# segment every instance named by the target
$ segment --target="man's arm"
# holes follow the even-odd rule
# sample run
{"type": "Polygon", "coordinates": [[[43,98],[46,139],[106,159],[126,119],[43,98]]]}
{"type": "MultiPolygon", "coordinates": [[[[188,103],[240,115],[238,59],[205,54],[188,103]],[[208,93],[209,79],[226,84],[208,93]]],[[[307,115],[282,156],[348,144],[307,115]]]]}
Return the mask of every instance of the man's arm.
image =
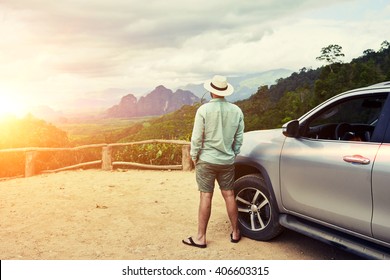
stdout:
{"type": "Polygon", "coordinates": [[[243,137],[245,124],[244,126],[244,117],[242,113],[241,116],[235,137],[233,144],[233,150],[236,156],[240,153],[240,149],[243,143],[243,137]]]}
{"type": "Polygon", "coordinates": [[[191,146],[190,153],[191,157],[195,164],[198,159],[200,150],[202,146],[203,142],[204,132],[204,119],[199,109],[198,110],[196,114],[192,133],[191,142],[191,146]]]}

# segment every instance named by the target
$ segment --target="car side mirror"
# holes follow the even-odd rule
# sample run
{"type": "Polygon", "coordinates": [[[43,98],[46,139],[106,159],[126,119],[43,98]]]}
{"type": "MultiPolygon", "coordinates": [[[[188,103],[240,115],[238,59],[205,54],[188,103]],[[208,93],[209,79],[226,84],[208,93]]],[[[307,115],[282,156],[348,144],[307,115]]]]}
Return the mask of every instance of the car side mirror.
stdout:
{"type": "Polygon", "coordinates": [[[293,120],[288,122],[282,127],[283,134],[287,137],[292,137],[296,138],[299,137],[299,121],[297,120],[293,120]]]}

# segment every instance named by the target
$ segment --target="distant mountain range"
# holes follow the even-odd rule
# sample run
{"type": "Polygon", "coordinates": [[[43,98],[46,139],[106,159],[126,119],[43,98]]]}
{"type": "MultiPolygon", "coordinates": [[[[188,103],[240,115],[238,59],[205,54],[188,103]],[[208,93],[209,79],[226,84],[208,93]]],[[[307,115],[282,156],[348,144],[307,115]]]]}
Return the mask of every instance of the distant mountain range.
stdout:
{"type": "MultiPolygon", "coordinates": [[[[123,97],[118,105],[112,106],[102,115],[106,118],[126,118],[144,116],[156,116],[161,115],[175,111],[179,109],[184,105],[191,105],[196,102],[200,102],[201,98],[210,99],[209,94],[205,94],[205,90],[203,84],[192,84],[179,88],[174,92],[161,85],[145,96],[143,96],[138,100],[133,94],[129,94],[123,97]]],[[[275,84],[277,79],[291,75],[292,71],[285,69],[278,69],[261,73],[251,74],[235,77],[229,77],[228,80],[234,87],[235,91],[233,95],[226,98],[230,101],[234,102],[240,100],[246,99],[257,92],[258,87],[265,85],[270,85],[275,84]]]]}
{"type": "Polygon", "coordinates": [[[145,116],[157,116],[169,113],[178,110],[184,105],[191,105],[201,100],[190,91],[178,89],[175,92],[160,85],[147,95],[142,97],[138,100],[133,94],[129,94],[123,97],[122,98],[119,104],[112,107],[105,111],[103,115],[104,118],[127,118],[145,116]]]}
{"type": "MultiPolygon", "coordinates": [[[[271,85],[275,84],[278,79],[287,77],[291,75],[293,71],[286,69],[276,69],[263,72],[250,74],[232,77],[228,77],[228,82],[231,83],[235,90],[233,94],[226,99],[232,102],[248,99],[251,95],[255,94],[260,86],[267,85],[271,85]]],[[[192,92],[197,96],[201,98],[203,97],[209,100],[209,95],[205,90],[202,83],[200,84],[190,84],[179,88],[184,90],[188,90],[192,92]]]]}
{"type": "MultiPolygon", "coordinates": [[[[59,111],[54,110],[48,106],[42,106],[31,108],[30,112],[35,116],[50,122],[66,122],[68,118],[92,118],[96,119],[103,118],[126,118],[146,116],[157,116],[172,112],[179,109],[184,105],[191,105],[199,101],[203,98],[209,101],[210,97],[203,87],[203,83],[199,84],[190,84],[180,87],[174,91],[168,89],[162,85],[158,86],[150,92],[140,97],[133,94],[126,94],[127,91],[123,89],[108,89],[100,92],[88,93],[84,98],[75,100],[67,106],[77,110],[77,114],[59,111]]],[[[234,86],[235,90],[234,94],[226,99],[232,102],[246,99],[255,94],[260,86],[276,84],[276,80],[290,76],[294,72],[286,69],[277,69],[264,72],[232,77],[228,77],[228,81],[234,86]]]]}

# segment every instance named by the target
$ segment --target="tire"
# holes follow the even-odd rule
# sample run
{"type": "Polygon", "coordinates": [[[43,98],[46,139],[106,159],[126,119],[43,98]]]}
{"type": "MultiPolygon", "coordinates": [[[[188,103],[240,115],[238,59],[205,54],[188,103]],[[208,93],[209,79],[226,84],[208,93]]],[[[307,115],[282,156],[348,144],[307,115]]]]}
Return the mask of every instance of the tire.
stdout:
{"type": "Polygon", "coordinates": [[[272,198],[264,180],[260,175],[255,174],[251,174],[239,178],[235,183],[235,196],[238,208],[238,221],[242,235],[255,240],[266,241],[276,237],[283,231],[283,227],[279,223],[279,216],[275,202],[272,198]]]}

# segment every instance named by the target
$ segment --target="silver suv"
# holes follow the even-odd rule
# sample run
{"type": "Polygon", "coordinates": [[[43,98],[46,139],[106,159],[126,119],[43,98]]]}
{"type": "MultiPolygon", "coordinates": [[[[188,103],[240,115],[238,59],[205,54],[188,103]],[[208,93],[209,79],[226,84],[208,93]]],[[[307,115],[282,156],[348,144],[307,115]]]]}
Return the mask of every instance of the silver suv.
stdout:
{"type": "Polygon", "coordinates": [[[331,244],[368,259],[390,259],[390,81],[363,88],[349,91],[333,97],[307,113],[297,120],[290,121],[280,129],[253,131],[245,133],[244,140],[240,155],[236,159],[236,176],[235,189],[239,212],[239,221],[242,234],[250,238],[263,241],[272,239],[280,234],[285,227],[290,229],[331,244]]]}

